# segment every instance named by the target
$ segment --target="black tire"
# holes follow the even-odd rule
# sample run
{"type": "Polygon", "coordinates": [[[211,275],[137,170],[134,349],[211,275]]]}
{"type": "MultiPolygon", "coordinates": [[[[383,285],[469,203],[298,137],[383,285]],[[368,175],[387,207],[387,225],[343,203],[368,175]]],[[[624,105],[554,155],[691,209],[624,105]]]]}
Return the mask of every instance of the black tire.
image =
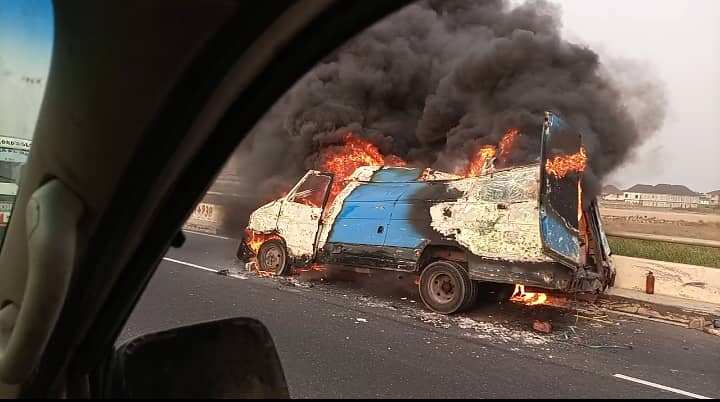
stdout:
{"type": "Polygon", "coordinates": [[[440,260],[430,263],[422,272],[420,278],[419,290],[420,296],[424,304],[432,311],[443,314],[452,314],[463,311],[474,304],[477,296],[477,286],[469,277],[465,268],[456,262],[440,260]]]}
{"type": "Polygon", "coordinates": [[[269,240],[261,245],[257,255],[258,264],[260,271],[272,272],[279,276],[287,275],[289,270],[289,260],[286,248],[283,242],[279,240],[269,240]]]}

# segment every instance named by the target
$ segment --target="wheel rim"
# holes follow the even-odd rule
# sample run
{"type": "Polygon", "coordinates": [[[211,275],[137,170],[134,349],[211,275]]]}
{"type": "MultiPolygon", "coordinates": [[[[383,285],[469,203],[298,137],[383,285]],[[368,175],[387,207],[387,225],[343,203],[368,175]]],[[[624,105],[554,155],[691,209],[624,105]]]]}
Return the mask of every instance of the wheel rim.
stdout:
{"type": "Polygon", "coordinates": [[[265,269],[269,271],[278,272],[285,264],[285,257],[283,251],[277,245],[272,245],[265,250],[263,254],[263,264],[265,269]]]}
{"type": "Polygon", "coordinates": [[[446,273],[441,272],[433,274],[429,279],[428,288],[429,296],[433,303],[440,304],[446,304],[455,300],[459,293],[458,284],[454,277],[446,273]]]}

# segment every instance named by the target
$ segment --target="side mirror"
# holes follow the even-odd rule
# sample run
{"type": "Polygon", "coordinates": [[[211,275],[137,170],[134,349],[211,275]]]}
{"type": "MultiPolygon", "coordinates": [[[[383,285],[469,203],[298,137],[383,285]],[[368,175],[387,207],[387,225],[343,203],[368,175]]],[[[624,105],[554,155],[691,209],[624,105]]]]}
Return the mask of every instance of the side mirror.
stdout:
{"type": "Polygon", "coordinates": [[[184,327],[139,337],[117,347],[111,366],[111,383],[106,397],[127,398],[290,398],[281,364],[271,337],[265,326],[257,320],[246,318],[234,318],[184,327]]]}

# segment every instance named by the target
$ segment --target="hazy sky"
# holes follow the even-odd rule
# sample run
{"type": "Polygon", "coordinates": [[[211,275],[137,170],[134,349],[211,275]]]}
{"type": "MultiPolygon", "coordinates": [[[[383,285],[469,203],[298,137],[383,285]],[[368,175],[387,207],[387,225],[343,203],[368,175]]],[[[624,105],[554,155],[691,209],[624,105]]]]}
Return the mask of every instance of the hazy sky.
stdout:
{"type": "MultiPolygon", "coordinates": [[[[650,140],[639,149],[635,159],[619,169],[610,179],[611,183],[624,187],[637,183],[662,183],[685,184],[697,191],[720,190],[720,0],[552,0],[562,6],[565,36],[572,41],[585,43],[606,59],[622,58],[640,61],[665,84],[669,105],[664,127],[650,140]]],[[[45,76],[52,42],[52,13],[49,0],[4,0],[0,9],[0,111],[0,130],[9,135],[30,136],[44,85],[28,85],[20,81],[20,72],[32,76],[45,76]],[[18,113],[18,107],[29,113],[18,113]]]]}
{"type": "Polygon", "coordinates": [[[697,191],[708,191],[720,189],[720,0],[551,0],[560,4],[563,10],[564,33],[572,41],[588,44],[603,57],[633,59],[643,62],[665,83],[668,102],[668,111],[664,127],[640,149],[634,161],[622,167],[611,177],[610,182],[624,187],[640,182],[650,184],[662,183],[685,184],[697,191]]]}
{"type": "Polygon", "coordinates": [[[0,135],[4,135],[23,138],[31,138],[36,122],[45,86],[50,60],[53,37],[53,29],[52,10],[50,0],[0,0],[0,135]],[[40,79],[39,82],[29,83],[23,78],[40,79]]]}

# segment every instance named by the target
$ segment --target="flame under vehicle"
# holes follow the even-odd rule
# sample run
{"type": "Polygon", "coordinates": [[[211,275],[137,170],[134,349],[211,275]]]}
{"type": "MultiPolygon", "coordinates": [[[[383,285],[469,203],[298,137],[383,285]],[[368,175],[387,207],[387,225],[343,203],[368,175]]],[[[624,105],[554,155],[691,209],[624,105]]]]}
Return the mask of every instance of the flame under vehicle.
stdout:
{"type": "Polygon", "coordinates": [[[338,194],[332,193],[334,175],[310,170],[287,195],[253,211],[237,256],[244,261],[257,257],[260,269],[280,275],[288,272],[290,267],[323,264],[418,273],[420,295],[426,306],[436,312],[451,314],[469,307],[480,293],[492,286],[509,289],[508,297],[515,285],[569,292],[602,292],[613,283],[615,274],[595,198],[589,200],[582,188],[586,157],[580,134],[555,114],[547,112],[543,123],[540,160],[526,165],[495,171],[491,167],[477,177],[465,177],[421,168],[377,166],[361,166],[343,183],[338,194]]]}

